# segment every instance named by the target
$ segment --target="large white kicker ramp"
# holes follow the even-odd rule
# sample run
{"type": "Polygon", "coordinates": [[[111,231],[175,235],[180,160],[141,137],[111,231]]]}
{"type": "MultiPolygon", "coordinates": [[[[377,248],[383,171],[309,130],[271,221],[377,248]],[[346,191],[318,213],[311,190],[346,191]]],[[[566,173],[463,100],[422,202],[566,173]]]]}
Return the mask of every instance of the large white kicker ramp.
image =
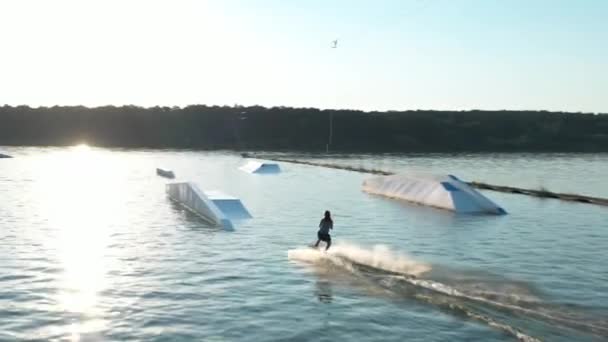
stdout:
{"type": "Polygon", "coordinates": [[[505,210],[458,178],[452,175],[437,175],[418,173],[409,173],[387,176],[375,177],[365,180],[362,186],[363,190],[369,193],[400,199],[415,203],[454,211],[458,213],[481,213],[502,215],[507,214],[505,210]]]}

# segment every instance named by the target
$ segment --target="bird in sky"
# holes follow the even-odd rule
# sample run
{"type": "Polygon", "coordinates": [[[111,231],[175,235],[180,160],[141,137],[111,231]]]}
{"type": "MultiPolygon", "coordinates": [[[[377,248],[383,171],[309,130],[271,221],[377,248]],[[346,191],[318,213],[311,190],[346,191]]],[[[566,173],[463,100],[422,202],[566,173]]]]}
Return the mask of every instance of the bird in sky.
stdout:
{"type": "Polygon", "coordinates": [[[337,48],[338,42],[337,38],[336,40],[333,40],[332,42],[332,46],[330,47],[334,48],[337,48]]]}

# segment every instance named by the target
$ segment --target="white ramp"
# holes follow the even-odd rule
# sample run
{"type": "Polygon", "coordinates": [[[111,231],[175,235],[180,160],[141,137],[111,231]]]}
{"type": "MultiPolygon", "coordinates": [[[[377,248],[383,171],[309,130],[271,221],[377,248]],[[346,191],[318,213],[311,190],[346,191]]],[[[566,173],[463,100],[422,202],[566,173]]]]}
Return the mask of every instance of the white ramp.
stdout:
{"type": "Polygon", "coordinates": [[[169,197],[200,217],[211,224],[229,229],[233,228],[232,223],[228,217],[199,189],[197,185],[191,182],[186,182],[182,183],[176,183],[166,184],[166,192],[169,197]]]}
{"type": "Polygon", "coordinates": [[[241,170],[249,173],[262,174],[273,174],[280,173],[280,168],[277,163],[273,163],[257,161],[250,161],[244,165],[239,168],[241,170]]]}
{"type": "Polygon", "coordinates": [[[505,210],[471,187],[454,176],[450,175],[437,175],[414,173],[369,178],[363,182],[363,190],[370,193],[400,199],[416,203],[450,210],[460,213],[475,213],[498,214],[496,215],[506,214],[505,210]]]}
{"type": "Polygon", "coordinates": [[[205,194],[225,216],[232,220],[233,219],[248,219],[252,217],[239,199],[235,197],[223,193],[220,191],[215,190],[211,191],[204,191],[205,194]]]}

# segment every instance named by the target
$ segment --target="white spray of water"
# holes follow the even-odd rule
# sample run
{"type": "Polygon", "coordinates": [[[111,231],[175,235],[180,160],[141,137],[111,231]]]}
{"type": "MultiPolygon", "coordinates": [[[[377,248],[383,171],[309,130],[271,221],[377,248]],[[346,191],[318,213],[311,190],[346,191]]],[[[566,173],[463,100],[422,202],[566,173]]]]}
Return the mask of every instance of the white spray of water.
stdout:
{"type": "Polygon", "coordinates": [[[405,254],[393,251],[388,247],[384,245],[375,245],[370,249],[366,249],[357,245],[348,243],[340,243],[331,247],[327,252],[310,248],[301,248],[288,251],[288,258],[292,260],[297,260],[309,263],[318,263],[324,261],[330,261],[341,266],[349,268],[342,260],[390,272],[413,276],[418,276],[431,270],[431,266],[414,260],[405,254]]]}
{"type": "MultiPolygon", "coordinates": [[[[321,265],[329,263],[354,273],[359,273],[361,265],[398,274],[389,276],[384,279],[389,287],[395,281],[404,281],[413,285],[438,293],[446,295],[450,298],[461,298],[490,305],[491,306],[525,314],[551,322],[590,331],[605,337],[608,330],[605,326],[560,316],[558,312],[547,312],[543,310],[507,303],[471,293],[464,292],[446,284],[428,279],[419,278],[431,270],[431,266],[425,263],[417,261],[402,253],[396,252],[383,245],[376,245],[368,249],[349,243],[341,243],[334,246],[328,251],[306,248],[293,249],[288,251],[288,259],[316,265],[321,265]]],[[[512,335],[521,341],[535,342],[539,340],[520,331],[516,328],[496,321],[489,317],[472,311],[468,308],[455,302],[444,303],[436,300],[431,296],[422,293],[415,296],[430,303],[448,307],[453,310],[461,312],[473,319],[484,322],[490,326],[503,331],[512,335]]]]}
{"type": "MultiPolygon", "coordinates": [[[[460,297],[505,306],[501,303],[496,303],[480,298],[468,296],[447,285],[429,280],[412,278],[411,276],[417,277],[431,270],[431,266],[425,263],[417,261],[402,253],[396,252],[384,245],[375,245],[369,250],[351,243],[341,243],[334,246],[327,252],[311,248],[301,248],[288,251],[288,259],[313,264],[320,264],[328,262],[357,274],[357,268],[355,264],[371,267],[384,271],[402,274],[397,276],[391,276],[385,280],[395,280],[399,279],[408,283],[453,297],[460,297]]],[[[512,335],[521,341],[532,342],[540,342],[535,338],[527,335],[513,327],[496,321],[486,316],[475,313],[460,305],[453,303],[437,303],[442,306],[447,305],[450,309],[465,313],[468,317],[485,323],[492,327],[503,331],[512,335]]],[[[432,296],[418,295],[418,299],[424,299],[432,304],[436,302],[432,296]]]]}

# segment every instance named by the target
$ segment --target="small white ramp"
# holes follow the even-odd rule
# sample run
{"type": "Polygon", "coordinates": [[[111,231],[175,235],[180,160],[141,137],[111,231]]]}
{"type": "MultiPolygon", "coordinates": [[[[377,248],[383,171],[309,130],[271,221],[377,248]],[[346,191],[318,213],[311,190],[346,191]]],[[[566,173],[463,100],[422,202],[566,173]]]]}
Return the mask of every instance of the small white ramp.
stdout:
{"type": "Polygon", "coordinates": [[[173,183],[167,184],[165,189],[168,196],[173,200],[211,224],[229,229],[233,228],[232,220],[237,219],[246,219],[252,217],[238,198],[227,195],[217,191],[202,192],[197,185],[191,182],[184,182],[182,183],[173,183]]]}
{"type": "Polygon", "coordinates": [[[281,169],[277,163],[266,162],[256,161],[249,161],[244,165],[239,168],[241,170],[249,173],[260,174],[273,174],[280,173],[281,169]]]}
{"type": "Polygon", "coordinates": [[[226,194],[220,191],[216,190],[212,190],[210,191],[204,191],[205,195],[209,198],[224,215],[230,219],[248,219],[252,217],[242,203],[240,199],[226,194]]]}

